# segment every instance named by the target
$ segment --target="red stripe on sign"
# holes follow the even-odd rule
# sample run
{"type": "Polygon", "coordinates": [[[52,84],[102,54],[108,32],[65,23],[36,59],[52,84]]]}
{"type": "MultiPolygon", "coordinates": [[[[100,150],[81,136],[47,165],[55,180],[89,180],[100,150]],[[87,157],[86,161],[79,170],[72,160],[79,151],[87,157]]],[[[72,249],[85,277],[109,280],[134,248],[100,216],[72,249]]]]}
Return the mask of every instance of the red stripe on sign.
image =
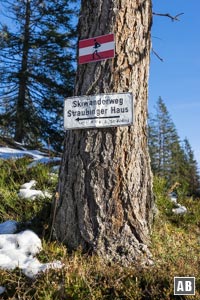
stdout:
{"type": "Polygon", "coordinates": [[[86,55],[82,56],[79,57],[79,64],[87,63],[90,62],[94,62],[114,57],[114,54],[115,56],[114,50],[107,50],[109,51],[100,52],[98,53],[99,57],[96,55],[95,54],[93,58],[93,54],[86,55]]]}
{"type": "Polygon", "coordinates": [[[114,41],[114,34],[107,34],[109,35],[100,36],[88,39],[82,40],[79,41],[79,48],[83,48],[87,47],[94,46],[94,40],[95,40],[101,44],[101,43],[105,43],[114,41]]]}

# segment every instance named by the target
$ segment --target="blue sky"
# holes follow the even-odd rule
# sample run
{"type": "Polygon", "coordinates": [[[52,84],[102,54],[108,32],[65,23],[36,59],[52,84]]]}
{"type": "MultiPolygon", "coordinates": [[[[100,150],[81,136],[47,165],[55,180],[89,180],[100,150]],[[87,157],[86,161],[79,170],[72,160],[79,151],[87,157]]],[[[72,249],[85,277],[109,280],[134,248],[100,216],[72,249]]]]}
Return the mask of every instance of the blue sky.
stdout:
{"type": "Polygon", "coordinates": [[[179,17],[180,21],[172,22],[169,18],[154,16],[152,32],[152,47],[165,62],[161,62],[156,56],[152,54],[151,58],[149,88],[149,112],[154,112],[154,107],[160,95],[165,103],[181,139],[188,138],[195,155],[195,159],[200,163],[200,109],[200,36],[199,32],[200,24],[200,0],[153,0],[153,11],[157,13],[169,13],[174,16],[181,12],[185,14],[179,17]]]}

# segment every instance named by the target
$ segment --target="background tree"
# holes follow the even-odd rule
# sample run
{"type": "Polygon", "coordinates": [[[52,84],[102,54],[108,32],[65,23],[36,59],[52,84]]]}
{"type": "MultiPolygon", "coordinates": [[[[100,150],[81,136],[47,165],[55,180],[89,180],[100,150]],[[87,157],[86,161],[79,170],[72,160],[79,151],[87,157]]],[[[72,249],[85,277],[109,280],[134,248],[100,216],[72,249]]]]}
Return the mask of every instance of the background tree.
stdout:
{"type": "Polygon", "coordinates": [[[188,187],[188,192],[190,195],[194,195],[199,196],[200,192],[200,182],[198,166],[197,162],[194,157],[194,153],[189,142],[187,138],[185,138],[183,142],[183,147],[186,159],[187,165],[188,165],[187,172],[188,183],[189,189],[188,187]]]}
{"type": "Polygon", "coordinates": [[[134,125],[130,126],[99,129],[70,130],[66,132],[63,157],[61,166],[58,190],[58,195],[55,218],[53,223],[54,235],[71,249],[81,246],[83,250],[96,252],[107,260],[115,260],[127,264],[138,259],[148,260],[148,246],[150,239],[150,232],[153,211],[152,182],[148,149],[147,144],[147,101],[150,46],[151,48],[150,34],[152,19],[151,0],[140,1],[124,0],[120,1],[112,0],[97,0],[90,2],[83,0],[81,4],[81,10],[79,20],[79,39],[89,38],[112,32],[115,34],[116,48],[116,55],[114,59],[78,66],[75,90],[75,95],[86,95],[110,92],[132,92],[134,96],[134,125]]]}
{"type": "Polygon", "coordinates": [[[189,195],[196,194],[199,188],[199,177],[198,172],[197,163],[194,158],[194,155],[188,140],[186,138],[182,144],[176,130],[175,126],[170,116],[166,106],[164,102],[160,96],[157,102],[155,114],[149,117],[149,137],[148,141],[149,145],[151,160],[151,164],[154,175],[165,178],[167,183],[168,187],[172,186],[176,182],[180,182],[180,190],[185,193],[189,195]]]}
{"type": "Polygon", "coordinates": [[[14,26],[0,24],[0,53],[1,57],[0,68],[0,103],[2,108],[1,113],[1,125],[9,127],[11,135],[19,142],[25,142],[32,143],[41,140],[50,142],[52,146],[59,147],[63,137],[63,104],[64,98],[72,94],[72,90],[74,82],[73,47],[75,32],[72,25],[72,20],[74,13],[73,9],[69,9],[71,1],[61,0],[57,1],[53,0],[48,1],[42,0],[23,0],[21,1],[4,1],[5,9],[10,12],[8,14],[14,25],[14,26]]]}
{"type": "Polygon", "coordinates": [[[155,115],[149,117],[149,146],[152,164],[152,171],[158,176],[164,177],[169,180],[172,162],[172,149],[175,149],[179,143],[179,139],[176,130],[175,126],[170,116],[166,106],[164,102],[160,96],[156,106],[156,111],[155,115]]]}
{"type": "Polygon", "coordinates": [[[185,156],[184,149],[182,148],[180,139],[178,138],[177,142],[172,144],[171,147],[171,165],[168,171],[169,175],[169,179],[168,183],[171,187],[177,181],[180,185],[177,186],[177,191],[180,195],[185,196],[188,194],[189,189],[188,170],[188,164],[185,156]]]}

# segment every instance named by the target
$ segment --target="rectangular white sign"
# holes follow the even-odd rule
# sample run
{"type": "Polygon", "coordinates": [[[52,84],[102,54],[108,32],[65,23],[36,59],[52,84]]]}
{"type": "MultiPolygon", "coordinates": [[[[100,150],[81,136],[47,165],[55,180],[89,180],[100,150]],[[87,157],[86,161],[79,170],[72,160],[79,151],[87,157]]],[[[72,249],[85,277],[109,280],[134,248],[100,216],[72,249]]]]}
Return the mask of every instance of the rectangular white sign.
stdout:
{"type": "Polygon", "coordinates": [[[131,125],[133,124],[133,97],[132,93],[115,93],[111,94],[102,94],[89,96],[71,97],[66,99],[64,105],[64,127],[66,130],[71,129],[95,128],[120,126],[131,125]]]}

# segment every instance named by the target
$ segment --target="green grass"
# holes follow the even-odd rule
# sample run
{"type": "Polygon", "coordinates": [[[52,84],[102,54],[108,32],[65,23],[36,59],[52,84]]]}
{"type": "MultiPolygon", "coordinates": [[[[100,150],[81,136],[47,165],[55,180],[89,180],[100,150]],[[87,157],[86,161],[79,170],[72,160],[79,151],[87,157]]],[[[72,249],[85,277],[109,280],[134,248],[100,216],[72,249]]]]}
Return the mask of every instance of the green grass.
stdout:
{"type": "Polygon", "coordinates": [[[51,200],[47,199],[31,201],[20,199],[17,195],[20,185],[32,179],[37,180],[39,189],[47,189],[54,193],[56,188],[57,180],[50,180],[50,167],[40,165],[27,170],[27,164],[31,161],[27,159],[21,159],[16,161],[0,161],[1,170],[0,179],[0,218],[1,222],[12,219],[22,222],[33,221],[29,227],[41,236],[43,243],[43,249],[38,256],[41,262],[49,262],[55,260],[61,260],[65,266],[59,270],[50,270],[33,280],[25,277],[19,269],[12,271],[0,270],[0,285],[6,286],[6,292],[1,295],[1,299],[50,300],[133,300],[154,300],[187,299],[195,300],[200,299],[200,228],[200,211],[199,200],[185,199],[179,201],[188,208],[188,214],[181,216],[174,216],[171,211],[173,206],[167,198],[165,184],[161,179],[155,178],[154,189],[158,211],[153,226],[151,251],[153,255],[154,265],[150,267],[142,268],[138,265],[127,268],[114,264],[106,265],[102,257],[83,255],[79,249],[70,255],[64,245],[48,241],[49,231],[49,218],[51,206],[51,200]],[[173,296],[173,280],[174,276],[196,276],[196,296],[173,296]]]}

